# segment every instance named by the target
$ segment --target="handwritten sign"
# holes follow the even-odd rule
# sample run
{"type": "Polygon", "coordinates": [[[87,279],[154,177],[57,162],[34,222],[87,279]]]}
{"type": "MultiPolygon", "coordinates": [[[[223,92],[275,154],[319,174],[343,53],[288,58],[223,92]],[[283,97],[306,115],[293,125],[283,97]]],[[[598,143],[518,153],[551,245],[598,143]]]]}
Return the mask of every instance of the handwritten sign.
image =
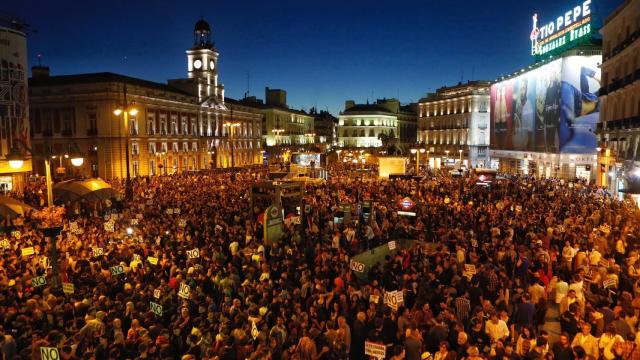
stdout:
{"type": "Polygon", "coordinates": [[[66,283],[64,282],[62,283],[63,291],[66,294],[73,294],[74,292],[74,284],[72,283],[66,283]]]}
{"type": "Polygon", "coordinates": [[[476,270],[475,265],[471,264],[465,264],[464,269],[465,267],[465,272],[467,272],[473,275],[476,274],[476,270]]]}
{"type": "Polygon", "coordinates": [[[40,347],[40,354],[41,360],[61,360],[58,349],[54,347],[40,347]]]}
{"type": "Polygon", "coordinates": [[[21,251],[22,256],[29,256],[34,254],[35,252],[34,248],[32,247],[26,247],[28,248],[23,248],[21,251]]]}
{"type": "Polygon", "coordinates": [[[111,275],[114,276],[119,275],[124,273],[124,267],[121,265],[115,265],[117,266],[110,267],[111,275]]]}
{"type": "Polygon", "coordinates": [[[199,258],[200,256],[199,250],[197,248],[192,250],[187,250],[187,256],[190,260],[191,259],[199,258]]]}
{"type": "Polygon", "coordinates": [[[96,257],[102,256],[104,255],[104,251],[103,248],[99,247],[97,248],[93,248],[93,256],[96,257]]]}
{"type": "Polygon", "coordinates": [[[163,314],[163,310],[162,305],[152,302],[150,302],[150,308],[153,313],[158,316],[162,316],[163,314]]]}
{"type": "Polygon", "coordinates": [[[33,287],[38,287],[46,285],[46,278],[43,276],[39,276],[32,278],[31,282],[33,287]]]}
{"type": "Polygon", "coordinates": [[[365,264],[352,260],[350,262],[350,268],[352,271],[359,272],[364,272],[365,266],[365,264]]]}
{"type": "Polygon", "coordinates": [[[388,244],[389,251],[390,250],[395,250],[396,248],[396,242],[394,241],[390,241],[388,244]]]}
{"type": "Polygon", "coordinates": [[[603,287],[606,289],[611,287],[615,287],[616,285],[616,280],[614,279],[607,279],[603,281],[603,287]]]}
{"type": "Polygon", "coordinates": [[[160,289],[155,289],[154,292],[153,296],[157,299],[159,299],[161,297],[161,293],[160,289]]]}
{"type": "Polygon", "coordinates": [[[377,359],[384,359],[386,356],[386,346],[383,344],[376,343],[367,341],[365,341],[365,355],[371,356],[377,359]]]}
{"type": "Polygon", "coordinates": [[[379,300],[379,296],[377,295],[373,295],[372,293],[369,298],[369,302],[371,302],[377,304],[378,304],[379,300]]]}
{"type": "Polygon", "coordinates": [[[4,239],[0,240],[0,248],[5,249],[9,249],[11,246],[8,240],[7,239],[4,239]]]}
{"type": "Polygon", "coordinates": [[[147,261],[153,265],[157,265],[158,263],[158,259],[157,257],[153,257],[149,256],[147,259],[147,261]]]}
{"type": "Polygon", "coordinates": [[[186,283],[181,283],[179,289],[178,296],[179,296],[185,299],[189,299],[190,297],[190,286],[185,284],[186,283]]]}
{"type": "Polygon", "coordinates": [[[20,239],[21,237],[21,232],[16,230],[15,230],[11,232],[11,236],[17,239],[20,239]]]}

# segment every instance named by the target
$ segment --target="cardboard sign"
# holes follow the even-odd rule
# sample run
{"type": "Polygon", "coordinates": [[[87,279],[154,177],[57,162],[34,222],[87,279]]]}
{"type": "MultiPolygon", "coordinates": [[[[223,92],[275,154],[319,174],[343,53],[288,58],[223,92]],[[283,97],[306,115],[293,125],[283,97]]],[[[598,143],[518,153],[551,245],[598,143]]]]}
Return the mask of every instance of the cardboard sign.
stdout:
{"type": "Polygon", "coordinates": [[[464,266],[465,272],[469,273],[473,275],[476,274],[476,270],[475,265],[471,264],[465,264],[464,266]]]}
{"type": "Polygon", "coordinates": [[[153,313],[158,316],[162,316],[163,314],[163,310],[162,305],[152,302],[150,302],[150,308],[153,313]]]}
{"type": "Polygon", "coordinates": [[[40,347],[40,354],[41,360],[59,360],[61,359],[57,348],[53,347],[40,347]]]}
{"type": "Polygon", "coordinates": [[[167,215],[172,215],[174,211],[173,210],[172,208],[167,208],[169,209],[165,209],[167,210],[165,211],[167,215]]]}
{"type": "Polygon", "coordinates": [[[62,283],[63,291],[66,294],[73,294],[74,292],[74,284],[72,283],[66,283],[64,282],[62,283]]]}
{"type": "Polygon", "coordinates": [[[110,268],[111,274],[113,276],[119,275],[124,273],[124,267],[121,265],[117,265],[110,268]]]}
{"type": "Polygon", "coordinates": [[[139,223],[137,218],[135,219],[131,219],[130,222],[131,225],[138,225],[139,223]]]}
{"type": "Polygon", "coordinates": [[[606,289],[611,287],[615,287],[616,283],[615,279],[607,279],[603,281],[603,287],[606,289]]]}
{"type": "Polygon", "coordinates": [[[190,259],[199,258],[200,256],[199,250],[197,248],[192,250],[187,250],[187,257],[190,259]]]}
{"type": "Polygon", "coordinates": [[[31,283],[32,281],[32,287],[38,287],[43,286],[47,284],[46,279],[44,276],[40,276],[32,278],[31,283]]]}
{"type": "Polygon", "coordinates": [[[376,358],[377,359],[384,359],[386,356],[386,346],[383,344],[376,343],[367,341],[365,341],[365,355],[371,356],[376,358]]]}
{"type": "Polygon", "coordinates": [[[185,299],[189,299],[190,297],[190,286],[185,284],[186,283],[181,283],[180,286],[179,290],[178,295],[179,296],[185,299]]]}
{"type": "Polygon", "coordinates": [[[396,249],[396,242],[394,241],[390,241],[388,244],[388,246],[389,250],[393,250],[396,249]]]}
{"type": "Polygon", "coordinates": [[[252,321],[252,325],[251,334],[254,340],[258,337],[259,333],[259,331],[256,325],[255,321],[252,321]]]}
{"type": "Polygon", "coordinates": [[[153,296],[157,299],[159,299],[161,297],[161,293],[160,289],[155,289],[154,292],[153,296]]]}
{"type": "Polygon", "coordinates": [[[21,237],[21,232],[16,230],[15,230],[11,232],[11,236],[17,239],[20,239],[21,237]]]}
{"type": "Polygon", "coordinates": [[[147,261],[153,265],[157,265],[158,263],[158,259],[157,257],[153,257],[149,256],[147,259],[147,261]]]}
{"type": "Polygon", "coordinates": [[[372,293],[369,298],[369,302],[374,302],[372,303],[378,304],[379,300],[379,296],[377,295],[373,295],[372,293]]]}
{"type": "Polygon", "coordinates": [[[398,307],[403,301],[403,293],[399,291],[390,291],[384,293],[384,304],[385,304],[396,311],[398,307]]]}
{"type": "Polygon", "coordinates": [[[350,262],[350,268],[352,271],[359,272],[364,272],[365,266],[365,264],[352,260],[350,262]]]}
{"type": "Polygon", "coordinates": [[[7,239],[4,239],[0,240],[0,248],[5,249],[9,249],[11,246],[8,240],[7,239]]]}
{"type": "Polygon", "coordinates": [[[108,221],[104,223],[104,230],[108,232],[114,232],[115,228],[114,223],[112,221],[108,221]]]}
{"type": "Polygon", "coordinates": [[[27,256],[32,255],[36,252],[35,251],[33,247],[26,247],[28,248],[23,248],[21,251],[21,255],[23,256],[27,256]]]}
{"type": "Polygon", "coordinates": [[[178,225],[180,227],[186,227],[187,222],[186,221],[185,219],[180,219],[178,225]]]}
{"type": "Polygon", "coordinates": [[[104,255],[104,251],[103,248],[93,248],[93,256],[96,257],[102,256],[104,255]]]}

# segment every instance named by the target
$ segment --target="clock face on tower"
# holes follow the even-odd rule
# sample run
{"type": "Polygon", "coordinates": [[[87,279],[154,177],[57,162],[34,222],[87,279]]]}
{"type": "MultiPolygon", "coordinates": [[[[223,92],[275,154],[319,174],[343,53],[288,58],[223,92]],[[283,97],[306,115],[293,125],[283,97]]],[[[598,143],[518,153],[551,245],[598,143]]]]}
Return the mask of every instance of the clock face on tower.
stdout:
{"type": "Polygon", "coordinates": [[[196,69],[200,69],[202,66],[202,61],[198,59],[196,59],[193,63],[194,68],[196,69]]]}
{"type": "Polygon", "coordinates": [[[212,59],[209,64],[210,66],[210,70],[213,70],[215,65],[214,61],[212,59]]]}

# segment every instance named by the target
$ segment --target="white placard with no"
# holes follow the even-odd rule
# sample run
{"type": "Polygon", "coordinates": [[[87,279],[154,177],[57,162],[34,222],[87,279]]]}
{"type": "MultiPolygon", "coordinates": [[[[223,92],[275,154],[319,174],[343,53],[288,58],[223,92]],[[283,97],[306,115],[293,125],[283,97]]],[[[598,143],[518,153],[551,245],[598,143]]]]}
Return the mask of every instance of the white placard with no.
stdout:
{"type": "Polygon", "coordinates": [[[59,360],[61,359],[57,348],[53,347],[40,347],[40,354],[41,360],[59,360]]]}
{"type": "Polygon", "coordinates": [[[350,268],[352,271],[359,272],[364,272],[365,266],[365,264],[352,260],[350,262],[350,268]]]}
{"type": "Polygon", "coordinates": [[[201,257],[200,256],[199,250],[197,248],[192,250],[187,250],[187,255],[189,259],[193,259],[201,257]]]}
{"type": "Polygon", "coordinates": [[[395,250],[396,248],[396,242],[394,241],[390,241],[388,244],[389,251],[390,250],[395,250]]]}
{"type": "Polygon", "coordinates": [[[185,284],[186,283],[181,283],[179,289],[178,296],[179,296],[185,299],[190,299],[190,286],[185,284]]]}
{"type": "Polygon", "coordinates": [[[376,343],[367,341],[365,341],[365,355],[368,355],[376,358],[377,359],[384,359],[386,356],[386,346],[383,344],[376,343]]]}

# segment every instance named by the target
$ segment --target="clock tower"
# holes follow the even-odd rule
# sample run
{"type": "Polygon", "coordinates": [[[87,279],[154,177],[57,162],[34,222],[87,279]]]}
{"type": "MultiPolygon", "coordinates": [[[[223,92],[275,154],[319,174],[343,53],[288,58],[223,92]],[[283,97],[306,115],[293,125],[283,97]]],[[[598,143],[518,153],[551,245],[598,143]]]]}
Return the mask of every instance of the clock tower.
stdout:
{"type": "Polygon", "coordinates": [[[186,51],[188,63],[188,78],[196,82],[196,90],[198,98],[201,103],[207,101],[222,104],[224,101],[224,87],[218,83],[218,54],[211,39],[211,28],[208,22],[202,19],[195,24],[194,31],[194,42],[193,47],[186,51]]]}

